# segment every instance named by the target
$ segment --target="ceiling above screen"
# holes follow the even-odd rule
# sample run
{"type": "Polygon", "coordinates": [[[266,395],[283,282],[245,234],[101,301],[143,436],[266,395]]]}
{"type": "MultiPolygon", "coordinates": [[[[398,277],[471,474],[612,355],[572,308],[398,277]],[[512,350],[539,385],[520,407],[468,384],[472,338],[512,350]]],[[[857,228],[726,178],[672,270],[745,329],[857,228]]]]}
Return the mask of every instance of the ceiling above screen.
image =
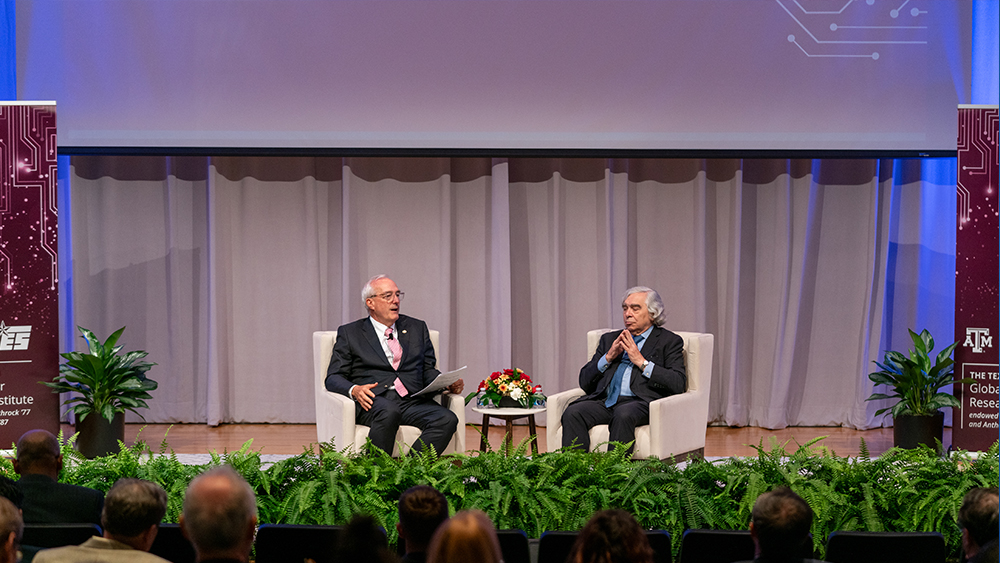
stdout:
{"type": "Polygon", "coordinates": [[[59,145],[73,147],[241,147],[422,149],[534,149],[954,151],[956,146],[956,105],[968,102],[971,14],[966,2],[857,0],[181,0],[20,0],[17,4],[18,98],[58,101],[59,145]]]}

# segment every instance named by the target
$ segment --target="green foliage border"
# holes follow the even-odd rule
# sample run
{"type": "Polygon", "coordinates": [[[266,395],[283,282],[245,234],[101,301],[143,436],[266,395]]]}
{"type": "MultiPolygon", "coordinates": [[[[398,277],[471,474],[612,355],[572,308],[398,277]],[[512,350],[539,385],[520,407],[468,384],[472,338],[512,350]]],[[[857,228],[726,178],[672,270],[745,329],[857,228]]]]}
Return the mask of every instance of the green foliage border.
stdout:
{"type": "MultiPolygon", "coordinates": [[[[369,513],[386,529],[391,545],[396,543],[397,499],[404,490],[419,483],[434,486],[447,496],[452,512],[475,507],[487,512],[498,529],[520,528],[536,539],[545,530],[579,530],[595,510],[620,507],[632,513],[644,527],[669,531],[676,557],[685,528],[747,529],[754,500],[762,493],[784,484],[807,500],[816,515],[811,529],[817,555],[822,559],[828,534],[837,530],[888,531],[936,531],[944,535],[952,559],[958,557],[962,540],[956,517],[964,495],[971,488],[998,485],[998,443],[976,459],[960,451],[943,458],[927,447],[914,450],[892,449],[872,459],[863,441],[858,458],[840,457],[814,439],[788,452],[788,441],[780,445],[773,436],[767,446],[759,442],[756,456],[693,461],[680,467],[657,460],[632,460],[622,444],[603,454],[564,450],[527,457],[529,441],[501,450],[438,457],[431,452],[395,459],[383,453],[355,454],[336,450],[333,444],[321,444],[319,455],[310,450],[269,465],[249,441],[235,452],[213,453],[207,465],[183,465],[169,448],[165,437],[157,452],[141,440],[111,456],[87,460],[72,449],[75,436],[63,442],[64,468],[59,480],[107,491],[118,478],[135,477],[157,482],[168,492],[167,522],[177,522],[188,482],[209,467],[227,463],[243,475],[256,491],[260,523],[344,525],[355,513],[369,513]]],[[[10,459],[1,459],[0,471],[16,479],[10,459]]]]}

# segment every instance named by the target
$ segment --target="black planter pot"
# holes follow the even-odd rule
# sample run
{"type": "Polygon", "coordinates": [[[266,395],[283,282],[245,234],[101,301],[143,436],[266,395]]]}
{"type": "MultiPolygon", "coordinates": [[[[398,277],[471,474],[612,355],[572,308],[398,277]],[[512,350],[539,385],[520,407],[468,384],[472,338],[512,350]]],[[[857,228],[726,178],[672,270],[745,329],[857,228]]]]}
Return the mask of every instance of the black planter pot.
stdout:
{"type": "Polygon", "coordinates": [[[96,413],[91,413],[82,420],[77,421],[75,427],[79,435],[76,442],[76,448],[81,454],[90,459],[119,452],[118,440],[124,441],[124,413],[116,413],[113,420],[109,422],[102,416],[96,413]]]}
{"type": "Polygon", "coordinates": [[[935,415],[929,416],[900,415],[894,419],[893,432],[894,446],[906,449],[915,449],[922,443],[934,449],[938,448],[934,439],[941,442],[943,435],[944,412],[938,411],[935,415]]]}
{"type": "Polygon", "coordinates": [[[522,406],[519,402],[508,396],[504,396],[499,399],[498,406],[501,408],[519,408],[522,406]]]}

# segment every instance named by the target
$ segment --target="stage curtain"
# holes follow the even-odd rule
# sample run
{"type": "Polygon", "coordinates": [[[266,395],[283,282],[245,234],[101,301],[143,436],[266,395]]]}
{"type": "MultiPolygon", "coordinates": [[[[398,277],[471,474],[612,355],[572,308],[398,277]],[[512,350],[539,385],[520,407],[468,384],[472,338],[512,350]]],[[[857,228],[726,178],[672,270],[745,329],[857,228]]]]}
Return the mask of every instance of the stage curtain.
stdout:
{"type": "Polygon", "coordinates": [[[152,422],[314,422],[311,332],[335,327],[365,315],[359,289],[372,274],[387,273],[406,293],[401,312],[424,319],[442,333],[439,361],[446,370],[468,365],[467,390],[492,371],[515,366],[524,369],[551,394],[573,387],[585,358],[586,330],[621,326],[620,297],[630,285],[649,285],[663,294],[670,329],[713,333],[716,337],[710,416],[714,423],[779,428],[788,425],[876,426],[867,375],[884,347],[906,348],[906,328],[929,323],[945,343],[952,331],[953,298],[946,300],[954,268],[954,188],[941,183],[954,160],[841,160],[231,157],[76,156],[72,158],[72,314],[63,321],[89,327],[103,336],[126,324],[125,346],[149,350],[159,387],[145,419],[152,422]]]}

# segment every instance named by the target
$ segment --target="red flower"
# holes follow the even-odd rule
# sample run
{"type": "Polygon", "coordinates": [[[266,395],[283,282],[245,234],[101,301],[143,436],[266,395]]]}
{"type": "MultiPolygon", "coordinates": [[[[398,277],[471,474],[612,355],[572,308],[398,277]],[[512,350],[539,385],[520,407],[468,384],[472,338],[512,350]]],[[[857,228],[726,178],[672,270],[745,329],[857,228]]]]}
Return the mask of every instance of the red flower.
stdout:
{"type": "Polygon", "coordinates": [[[538,393],[540,393],[542,389],[541,385],[538,385],[534,387],[532,391],[533,394],[538,393]]]}
{"type": "Polygon", "coordinates": [[[491,379],[495,380],[499,378],[501,374],[501,372],[494,372],[490,375],[490,379],[491,379]]]}

